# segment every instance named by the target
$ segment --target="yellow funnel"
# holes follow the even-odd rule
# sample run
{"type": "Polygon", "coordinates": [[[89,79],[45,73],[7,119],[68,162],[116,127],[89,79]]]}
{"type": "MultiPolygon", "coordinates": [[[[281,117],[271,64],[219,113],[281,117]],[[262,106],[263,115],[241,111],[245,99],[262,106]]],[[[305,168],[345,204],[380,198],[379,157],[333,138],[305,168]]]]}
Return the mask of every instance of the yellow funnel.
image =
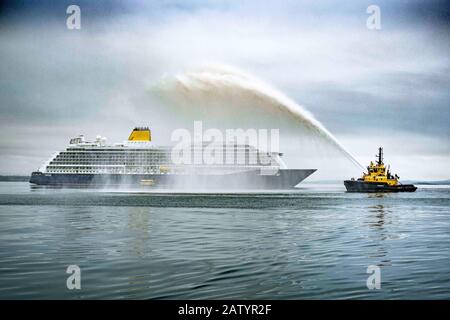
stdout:
{"type": "Polygon", "coordinates": [[[128,139],[130,141],[151,141],[151,132],[149,128],[147,127],[137,127],[135,128],[134,128],[130,135],[128,139]]]}

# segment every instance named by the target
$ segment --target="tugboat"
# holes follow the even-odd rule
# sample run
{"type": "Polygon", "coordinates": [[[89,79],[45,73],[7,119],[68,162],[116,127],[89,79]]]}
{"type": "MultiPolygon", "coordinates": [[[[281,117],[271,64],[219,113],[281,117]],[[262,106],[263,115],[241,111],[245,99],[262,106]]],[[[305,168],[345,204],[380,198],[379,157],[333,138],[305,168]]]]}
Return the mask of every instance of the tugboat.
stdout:
{"type": "Polygon", "coordinates": [[[383,148],[380,146],[378,156],[377,154],[378,159],[375,164],[371,161],[370,165],[367,168],[368,172],[363,174],[362,178],[347,180],[343,181],[348,192],[412,192],[416,191],[417,187],[411,184],[401,184],[399,181],[400,177],[396,174],[392,175],[389,169],[386,168],[383,162],[383,148]]]}

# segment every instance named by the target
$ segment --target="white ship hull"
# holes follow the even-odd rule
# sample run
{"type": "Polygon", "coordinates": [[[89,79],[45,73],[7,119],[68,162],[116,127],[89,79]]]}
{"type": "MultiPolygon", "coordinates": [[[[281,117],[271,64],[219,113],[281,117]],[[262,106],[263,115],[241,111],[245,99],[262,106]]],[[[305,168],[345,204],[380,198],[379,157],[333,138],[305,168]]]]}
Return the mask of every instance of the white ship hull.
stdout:
{"type": "Polygon", "coordinates": [[[139,185],[154,188],[163,188],[186,189],[192,190],[199,189],[231,189],[235,190],[244,189],[291,189],[317,170],[313,169],[280,169],[277,174],[269,175],[260,174],[260,170],[252,170],[233,174],[209,175],[179,174],[138,174],[132,175],[110,174],[46,174],[34,171],[29,181],[34,184],[41,185],[80,186],[137,186],[139,185]]]}

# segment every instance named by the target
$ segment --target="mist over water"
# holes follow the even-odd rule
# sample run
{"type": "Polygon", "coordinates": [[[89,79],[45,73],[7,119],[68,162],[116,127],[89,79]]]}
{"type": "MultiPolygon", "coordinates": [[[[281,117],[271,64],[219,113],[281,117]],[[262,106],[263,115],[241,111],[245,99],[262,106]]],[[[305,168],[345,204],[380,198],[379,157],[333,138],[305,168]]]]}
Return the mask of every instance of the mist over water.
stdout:
{"type": "Polygon", "coordinates": [[[257,114],[263,113],[263,117],[286,121],[285,123],[300,127],[310,136],[312,142],[331,147],[360,168],[365,169],[313,115],[303,107],[282,93],[260,80],[235,68],[216,64],[202,66],[171,77],[166,77],[154,88],[161,97],[172,105],[176,105],[183,114],[192,113],[199,117],[206,117],[220,119],[225,119],[233,115],[241,120],[249,119],[249,126],[258,123],[257,114]]]}

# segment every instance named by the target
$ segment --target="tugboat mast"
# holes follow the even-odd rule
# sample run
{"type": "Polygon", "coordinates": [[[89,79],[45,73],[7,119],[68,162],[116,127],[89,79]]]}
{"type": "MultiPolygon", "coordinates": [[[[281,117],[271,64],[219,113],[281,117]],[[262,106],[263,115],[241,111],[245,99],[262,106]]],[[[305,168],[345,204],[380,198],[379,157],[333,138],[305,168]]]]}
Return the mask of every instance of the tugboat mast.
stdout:
{"type": "Polygon", "coordinates": [[[383,163],[383,148],[381,147],[379,147],[378,162],[377,164],[380,165],[383,163]]]}

